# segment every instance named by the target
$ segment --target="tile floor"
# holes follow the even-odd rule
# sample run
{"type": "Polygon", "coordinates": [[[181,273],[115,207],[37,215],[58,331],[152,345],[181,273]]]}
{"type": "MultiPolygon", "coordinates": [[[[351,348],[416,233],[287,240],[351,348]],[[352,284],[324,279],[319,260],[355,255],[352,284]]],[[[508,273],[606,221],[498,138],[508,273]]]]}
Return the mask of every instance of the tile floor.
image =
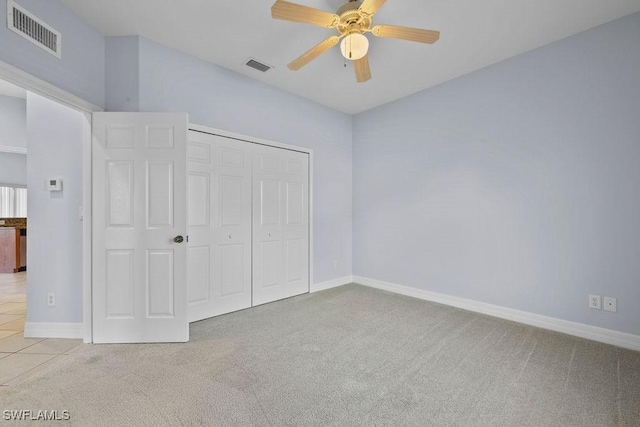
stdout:
{"type": "Polygon", "coordinates": [[[82,340],[60,339],[25,338],[23,334],[26,317],[26,296],[27,274],[22,272],[15,274],[0,274],[0,386],[4,387],[14,385],[27,379],[69,356],[69,355],[82,349],[82,340]]]}

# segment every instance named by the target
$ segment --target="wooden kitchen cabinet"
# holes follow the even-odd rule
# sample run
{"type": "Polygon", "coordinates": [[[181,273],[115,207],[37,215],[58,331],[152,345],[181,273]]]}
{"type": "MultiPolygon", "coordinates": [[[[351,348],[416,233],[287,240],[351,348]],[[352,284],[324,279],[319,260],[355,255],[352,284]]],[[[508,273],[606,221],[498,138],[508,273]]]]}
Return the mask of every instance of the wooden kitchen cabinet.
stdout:
{"type": "Polygon", "coordinates": [[[26,269],[26,229],[9,227],[0,227],[0,273],[15,273],[26,269]]]}

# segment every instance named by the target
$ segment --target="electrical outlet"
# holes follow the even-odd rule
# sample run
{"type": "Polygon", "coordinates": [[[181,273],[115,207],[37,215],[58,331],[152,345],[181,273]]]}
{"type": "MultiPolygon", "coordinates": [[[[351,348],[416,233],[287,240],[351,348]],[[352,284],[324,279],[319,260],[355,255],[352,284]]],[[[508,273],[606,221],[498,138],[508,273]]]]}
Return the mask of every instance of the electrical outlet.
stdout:
{"type": "Polygon", "coordinates": [[[607,311],[613,312],[617,312],[617,302],[616,298],[610,297],[604,297],[604,310],[607,311]]]}
{"type": "Polygon", "coordinates": [[[601,309],[601,296],[597,295],[589,295],[589,308],[596,309],[601,309]]]}
{"type": "Polygon", "coordinates": [[[50,308],[51,307],[55,306],[55,293],[48,293],[47,296],[47,304],[50,308]]]}
{"type": "Polygon", "coordinates": [[[339,264],[338,260],[334,260],[333,263],[333,267],[334,269],[338,269],[339,268],[339,264]]]}

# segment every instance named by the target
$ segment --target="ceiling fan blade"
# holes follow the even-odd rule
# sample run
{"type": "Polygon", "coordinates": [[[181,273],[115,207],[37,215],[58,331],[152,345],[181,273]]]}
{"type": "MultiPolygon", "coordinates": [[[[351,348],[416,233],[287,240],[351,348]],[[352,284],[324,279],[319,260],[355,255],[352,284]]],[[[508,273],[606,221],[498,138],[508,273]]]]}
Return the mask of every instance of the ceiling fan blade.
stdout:
{"type": "Polygon", "coordinates": [[[288,64],[288,68],[292,70],[296,71],[303,67],[329,49],[334,46],[340,41],[340,37],[336,36],[331,36],[325,40],[315,46],[293,61],[288,64]]]}
{"type": "Polygon", "coordinates": [[[384,4],[387,0],[364,0],[358,10],[363,15],[369,17],[373,16],[384,4]]]}
{"type": "Polygon", "coordinates": [[[305,23],[327,28],[335,28],[339,21],[339,16],[328,12],[302,5],[282,0],[277,0],[271,8],[273,18],[292,22],[305,23]]]}
{"type": "Polygon", "coordinates": [[[353,61],[356,78],[357,82],[362,83],[368,81],[371,77],[371,73],[368,59],[368,55],[366,55],[360,59],[353,61]]]}
{"type": "Polygon", "coordinates": [[[431,44],[436,42],[440,36],[440,31],[413,28],[387,25],[378,25],[373,27],[371,31],[375,36],[382,37],[399,39],[431,44]]]}

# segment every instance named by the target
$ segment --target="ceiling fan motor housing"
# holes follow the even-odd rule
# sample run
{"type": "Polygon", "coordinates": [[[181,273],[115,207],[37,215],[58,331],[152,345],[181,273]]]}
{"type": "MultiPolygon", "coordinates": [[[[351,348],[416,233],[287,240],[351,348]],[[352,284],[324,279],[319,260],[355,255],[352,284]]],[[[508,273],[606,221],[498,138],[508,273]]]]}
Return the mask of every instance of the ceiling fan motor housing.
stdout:
{"type": "Polygon", "coordinates": [[[370,27],[372,23],[372,18],[364,16],[358,12],[358,8],[362,5],[362,1],[355,0],[344,4],[340,7],[336,13],[341,18],[336,28],[342,34],[350,34],[355,32],[362,33],[366,32],[370,27]]]}

